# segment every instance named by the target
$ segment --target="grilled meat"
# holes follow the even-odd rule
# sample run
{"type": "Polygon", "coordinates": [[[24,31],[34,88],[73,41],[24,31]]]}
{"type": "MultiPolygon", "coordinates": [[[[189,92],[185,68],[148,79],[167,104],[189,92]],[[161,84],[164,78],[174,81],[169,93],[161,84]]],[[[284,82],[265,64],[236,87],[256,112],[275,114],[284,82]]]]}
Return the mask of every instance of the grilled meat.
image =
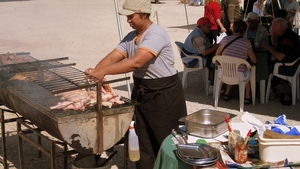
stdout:
{"type": "MultiPolygon", "coordinates": [[[[84,110],[86,106],[91,106],[96,104],[97,102],[97,91],[92,90],[80,89],[79,90],[75,90],[58,94],[58,96],[60,96],[63,101],[54,106],[51,106],[50,109],[54,109],[73,110],[84,110]]],[[[111,108],[113,104],[122,104],[125,102],[120,100],[120,96],[116,94],[112,88],[107,84],[106,83],[104,87],[103,85],[101,89],[102,97],[102,104],[103,106],[111,108]]]]}

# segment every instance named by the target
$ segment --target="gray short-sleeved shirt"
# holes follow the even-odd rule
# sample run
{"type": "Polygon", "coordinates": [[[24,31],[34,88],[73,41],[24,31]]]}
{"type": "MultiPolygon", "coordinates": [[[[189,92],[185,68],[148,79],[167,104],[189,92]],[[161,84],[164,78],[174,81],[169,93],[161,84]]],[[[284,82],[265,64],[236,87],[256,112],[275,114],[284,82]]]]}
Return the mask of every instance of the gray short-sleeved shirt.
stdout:
{"type": "Polygon", "coordinates": [[[157,56],[147,63],[141,68],[134,71],[133,74],[135,77],[143,79],[154,79],[172,76],[177,73],[177,71],[174,66],[174,55],[170,39],[166,31],[161,27],[153,23],[152,23],[148,29],[144,32],[138,44],[136,46],[135,41],[136,35],[136,31],[133,31],[126,35],[126,37],[117,45],[116,49],[126,54],[128,58],[133,57],[139,47],[147,50],[157,56]]]}

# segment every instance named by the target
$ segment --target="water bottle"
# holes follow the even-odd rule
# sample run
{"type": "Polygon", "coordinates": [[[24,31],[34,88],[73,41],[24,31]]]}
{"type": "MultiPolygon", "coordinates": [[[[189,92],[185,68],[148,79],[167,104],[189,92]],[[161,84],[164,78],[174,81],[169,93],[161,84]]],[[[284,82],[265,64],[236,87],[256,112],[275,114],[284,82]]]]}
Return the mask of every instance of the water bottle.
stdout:
{"type": "Polygon", "coordinates": [[[138,161],[140,158],[139,144],[138,140],[138,136],[136,134],[134,127],[134,122],[132,121],[129,128],[128,145],[128,147],[129,159],[134,162],[134,161],[138,161]]]}

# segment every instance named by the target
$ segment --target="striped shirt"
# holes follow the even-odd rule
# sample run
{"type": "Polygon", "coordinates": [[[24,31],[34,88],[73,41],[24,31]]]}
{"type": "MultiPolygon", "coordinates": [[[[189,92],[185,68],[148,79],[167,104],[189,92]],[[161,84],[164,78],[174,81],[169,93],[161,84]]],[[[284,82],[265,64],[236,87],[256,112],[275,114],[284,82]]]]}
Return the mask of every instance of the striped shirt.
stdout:
{"type": "MultiPolygon", "coordinates": [[[[240,38],[238,39],[232,43],[223,51],[222,55],[226,55],[236,57],[241,58],[245,60],[249,59],[248,58],[248,51],[251,47],[252,48],[250,41],[248,39],[240,38]]],[[[232,36],[228,36],[224,37],[220,43],[220,45],[223,49],[225,45],[226,45],[231,41],[237,37],[236,35],[230,35],[232,36]]]]}
{"type": "MultiPolygon", "coordinates": [[[[246,60],[248,59],[248,50],[253,47],[252,46],[249,40],[244,38],[240,38],[238,39],[232,43],[223,51],[222,55],[225,55],[240,58],[246,60]]],[[[238,37],[235,35],[230,35],[232,36],[228,36],[224,37],[220,43],[220,46],[223,50],[224,46],[225,46],[234,39],[238,37]]],[[[239,69],[239,71],[243,71],[245,70],[245,66],[243,69],[243,66],[240,66],[239,69]]]]}

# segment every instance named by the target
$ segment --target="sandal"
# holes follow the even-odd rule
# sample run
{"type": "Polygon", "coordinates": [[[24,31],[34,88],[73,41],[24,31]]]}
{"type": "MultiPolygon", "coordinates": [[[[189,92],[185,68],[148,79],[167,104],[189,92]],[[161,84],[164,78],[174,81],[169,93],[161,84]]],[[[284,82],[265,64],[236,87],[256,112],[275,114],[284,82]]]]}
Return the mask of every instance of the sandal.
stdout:
{"type": "Polygon", "coordinates": [[[252,99],[250,98],[245,98],[244,101],[244,105],[248,105],[252,104],[252,99]]]}
{"type": "Polygon", "coordinates": [[[232,95],[228,95],[224,94],[223,97],[224,102],[225,101],[229,101],[232,97],[232,95]]]}

